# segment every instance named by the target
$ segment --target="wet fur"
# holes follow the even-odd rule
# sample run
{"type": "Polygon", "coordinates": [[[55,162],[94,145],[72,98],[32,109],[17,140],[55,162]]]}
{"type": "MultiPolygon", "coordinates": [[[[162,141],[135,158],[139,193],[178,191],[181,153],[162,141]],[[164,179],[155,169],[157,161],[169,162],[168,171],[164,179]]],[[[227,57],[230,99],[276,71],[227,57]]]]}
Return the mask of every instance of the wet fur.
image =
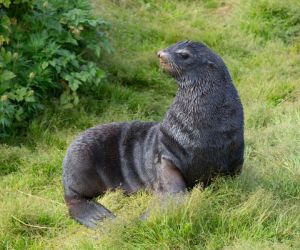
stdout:
{"type": "Polygon", "coordinates": [[[112,213],[100,204],[91,200],[111,189],[122,188],[128,195],[142,188],[162,193],[175,193],[182,192],[200,182],[207,186],[217,174],[234,175],[240,171],[243,163],[244,142],[243,133],[243,109],[237,92],[225,65],[221,58],[203,44],[188,41],[175,44],[163,51],[167,56],[165,60],[165,69],[176,79],[178,86],[176,97],[161,123],[153,123],[145,122],[113,123],[99,126],[87,130],[72,143],[68,150],[63,163],[63,181],[65,193],[65,198],[71,216],[81,223],[89,227],[94,227],[98,221],[106,217],[115,217],[112,213]],[[192,56],[187,60],[180,59],[176,52],[180,49],[187,49],[192,56]]]}

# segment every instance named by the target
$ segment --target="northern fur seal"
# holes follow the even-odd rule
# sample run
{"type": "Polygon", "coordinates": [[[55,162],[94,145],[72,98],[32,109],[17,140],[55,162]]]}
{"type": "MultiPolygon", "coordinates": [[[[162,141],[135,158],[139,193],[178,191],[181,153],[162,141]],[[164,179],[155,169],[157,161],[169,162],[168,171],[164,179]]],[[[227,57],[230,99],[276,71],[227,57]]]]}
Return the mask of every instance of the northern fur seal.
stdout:
{"type": "Polygon", "coordinates": [[[115,217],[110,211],[92,199],[104,193],[106,190],[120,188],[129,194],[143,188],[162,193],[177,193],[182,192],[200,182],[206,185],[218,174],[234,175],[240,171],[243,163],[244,144],[243,127],[243,109],[237,92],[233,84],[229,73],[222,59],[202,43],[187,41],[176,44],[157,53],[162,67],[177,81],[178,90],[174,101],[161,123],[145,122],[113,123],[99,126],[89,129],[79,136],[71,145],[68,150],[63,163],[63,180],[66,202],[71,216],[85,226],[94,227],[98,221],[106,217],[115,217]]]}

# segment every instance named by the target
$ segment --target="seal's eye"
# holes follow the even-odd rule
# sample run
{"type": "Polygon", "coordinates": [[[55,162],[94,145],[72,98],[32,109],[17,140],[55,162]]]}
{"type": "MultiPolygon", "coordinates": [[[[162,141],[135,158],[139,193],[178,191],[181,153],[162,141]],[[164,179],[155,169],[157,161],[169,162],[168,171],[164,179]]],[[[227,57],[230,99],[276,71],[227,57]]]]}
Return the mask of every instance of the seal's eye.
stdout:
{"type": "Polygon", "coordinates": [[[180,57],[184,59],[188,59],[190,56],[190,54],[186,52],[180,52],[178,53],[180,57]]]}

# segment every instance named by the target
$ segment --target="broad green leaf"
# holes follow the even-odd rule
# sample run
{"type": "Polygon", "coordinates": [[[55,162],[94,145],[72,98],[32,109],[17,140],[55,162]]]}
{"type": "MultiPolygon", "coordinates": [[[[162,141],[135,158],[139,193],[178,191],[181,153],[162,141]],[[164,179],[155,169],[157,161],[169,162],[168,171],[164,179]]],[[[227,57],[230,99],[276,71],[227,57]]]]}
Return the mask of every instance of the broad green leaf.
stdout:
{"type": "Polygon", "coordinates": [[[75,79],[73,79],[73,80],[69,82],[69,86],[72,91],[76,91],[81,83],[81,82],[75,79]]]}
{"type": "Polygon", "coordinates": [[[8,81],[16,77],[16,76],[13,72],[6,70],[5,70],[1,73],[0,74],[0,78],[1,82],[8,81]]]}
{"type": "Polygon", "coordinates": [[[41,66],[43,68],[41,69],[46,69],[48,67],[49,63],[47,62],[43,62],[41,66]]]}

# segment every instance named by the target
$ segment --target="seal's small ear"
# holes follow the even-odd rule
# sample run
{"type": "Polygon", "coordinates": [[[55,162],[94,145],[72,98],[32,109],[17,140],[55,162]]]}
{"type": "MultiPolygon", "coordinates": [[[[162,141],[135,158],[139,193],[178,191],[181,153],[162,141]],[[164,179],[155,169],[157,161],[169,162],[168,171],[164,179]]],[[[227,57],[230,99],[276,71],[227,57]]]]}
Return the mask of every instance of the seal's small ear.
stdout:
{"type": "Polygon", "coordinates": [[[210,68],[214,68],[216,66],[215,63],[211,62],[213,61],[207,60],[207,62],[206,62],[210,68]]]}
{"type": "Polygon", "coordinates": [[[202,58],[201,61],[202,59],[202,64],[205,65],[207,65],[211,68],[215,68],[216,66],[216,64],[212,61],[206,58],[202,58]]]}

